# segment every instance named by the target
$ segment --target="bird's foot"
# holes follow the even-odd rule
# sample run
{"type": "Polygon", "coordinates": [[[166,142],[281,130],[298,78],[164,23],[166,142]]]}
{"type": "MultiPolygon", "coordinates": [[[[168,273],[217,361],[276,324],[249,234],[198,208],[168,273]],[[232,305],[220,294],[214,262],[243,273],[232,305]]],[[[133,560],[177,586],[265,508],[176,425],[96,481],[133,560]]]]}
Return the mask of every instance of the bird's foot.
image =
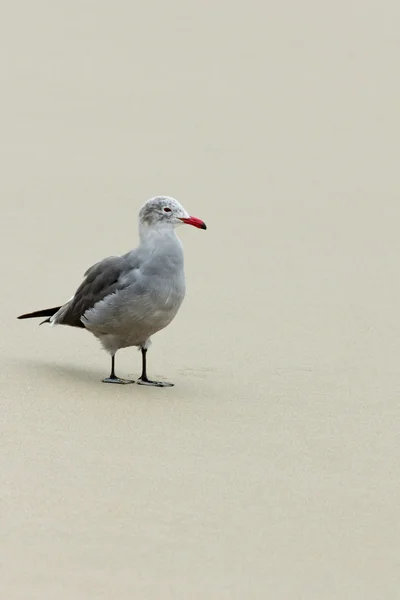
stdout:
{"type": "Polygon", "coordinates": [[[133,380],[122,379],[118,377],[115,376],[113,377],[110,376],[102,380],[103,383],[125,384],[132,384],[136,382],[133,380]]]}
{"type": "Polygon", "coordinates": [[[150,380],[147,378],[139,377],[138,381],[137,379],[137,384],[142,385],[160,387],[171,387],[175,385],[172,383],[167,382],[163,381],[154,381],[150,380]]]}

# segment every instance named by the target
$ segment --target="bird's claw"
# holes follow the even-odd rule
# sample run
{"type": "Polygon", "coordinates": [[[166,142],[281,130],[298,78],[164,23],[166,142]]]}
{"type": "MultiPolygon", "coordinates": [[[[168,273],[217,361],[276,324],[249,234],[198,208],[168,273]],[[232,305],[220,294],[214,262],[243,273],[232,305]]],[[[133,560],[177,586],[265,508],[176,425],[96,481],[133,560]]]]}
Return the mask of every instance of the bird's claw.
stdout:
{"type": "Polygon", "coordinates": [[[140,377],[137,381],[136,383],[140,385],[152,386],[159,387],[171,387],[175,385],[172,383],[161,381],[154,381],[140,377]]]}
{"type": "Polygon", "coordinates": [[[103,383],[126,384],[132,384],[136,382],[133,380],[129,380],[123,379],[116,377],[108,377],[102,380],[103,383]]]}

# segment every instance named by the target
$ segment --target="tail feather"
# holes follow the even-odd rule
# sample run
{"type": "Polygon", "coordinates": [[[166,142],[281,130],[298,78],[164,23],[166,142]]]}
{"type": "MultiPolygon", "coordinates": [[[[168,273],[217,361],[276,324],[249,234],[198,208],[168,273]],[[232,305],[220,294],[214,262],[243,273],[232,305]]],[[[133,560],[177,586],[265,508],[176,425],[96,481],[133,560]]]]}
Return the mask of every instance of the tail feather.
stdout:
{"type": "MultiPolygon", "coordinates": [[[[57,306],[59,307],[50,308],[28,313],[18,316],[18,319],[24,319],[42,317],[50,317],[54,315],[61,307],[62,306],[57,306]]],[[[51,321],[49,320],[51,319],[47,319],[40,324],[51,321]]]]}

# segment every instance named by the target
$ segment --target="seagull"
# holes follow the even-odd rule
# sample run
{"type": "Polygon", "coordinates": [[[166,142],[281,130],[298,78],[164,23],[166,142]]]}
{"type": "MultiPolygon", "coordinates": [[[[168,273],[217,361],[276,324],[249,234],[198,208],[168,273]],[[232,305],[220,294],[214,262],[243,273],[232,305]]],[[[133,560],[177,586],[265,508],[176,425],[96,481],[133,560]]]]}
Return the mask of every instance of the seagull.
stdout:
{"type": "Polygon", "coordinates": [[[152,336],[169,325],[176,315],[185,296],[185,283],[183,247],[175,231],[177,226],[185,224],[206,230],[204,221],[190,215],[176,199],[168,196],[158,196],[146,201],[139,213],[139,243],[138,247],[121,256],[110,256],[91,266],[84,275],[84,279],[72,298],[64,305],[20,315],[18,319],[48,317],[39,324],[64,325],[86,329],[99,339],[103,347],[111,357],[111,373],[103,382],[121,384],[134,383],[134,381],[118,378],[115,373],[115,355],[119,349],[134,346],[141,350],[142,360],[142,373],[136,383],[149,386],[166,387],[174,385],[164,381],[154,381],[148,378],[146,359],[152,336]]]}

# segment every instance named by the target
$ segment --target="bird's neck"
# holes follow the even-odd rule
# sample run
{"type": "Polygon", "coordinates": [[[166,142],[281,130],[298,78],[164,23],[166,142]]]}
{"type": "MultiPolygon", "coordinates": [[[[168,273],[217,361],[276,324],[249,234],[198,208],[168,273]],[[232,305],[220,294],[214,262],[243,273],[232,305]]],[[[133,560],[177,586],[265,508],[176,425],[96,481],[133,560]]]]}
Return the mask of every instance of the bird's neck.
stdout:
{"type": "Polygon", "coordinates": [[[156,243],[161,243],[164,238],[165,241],[176,240],[179,244],[179,240],[175,232],[174,227],[169,224],[148,225],[142,222],[139,226],[139,236],[141,244],[156,243]]]}

